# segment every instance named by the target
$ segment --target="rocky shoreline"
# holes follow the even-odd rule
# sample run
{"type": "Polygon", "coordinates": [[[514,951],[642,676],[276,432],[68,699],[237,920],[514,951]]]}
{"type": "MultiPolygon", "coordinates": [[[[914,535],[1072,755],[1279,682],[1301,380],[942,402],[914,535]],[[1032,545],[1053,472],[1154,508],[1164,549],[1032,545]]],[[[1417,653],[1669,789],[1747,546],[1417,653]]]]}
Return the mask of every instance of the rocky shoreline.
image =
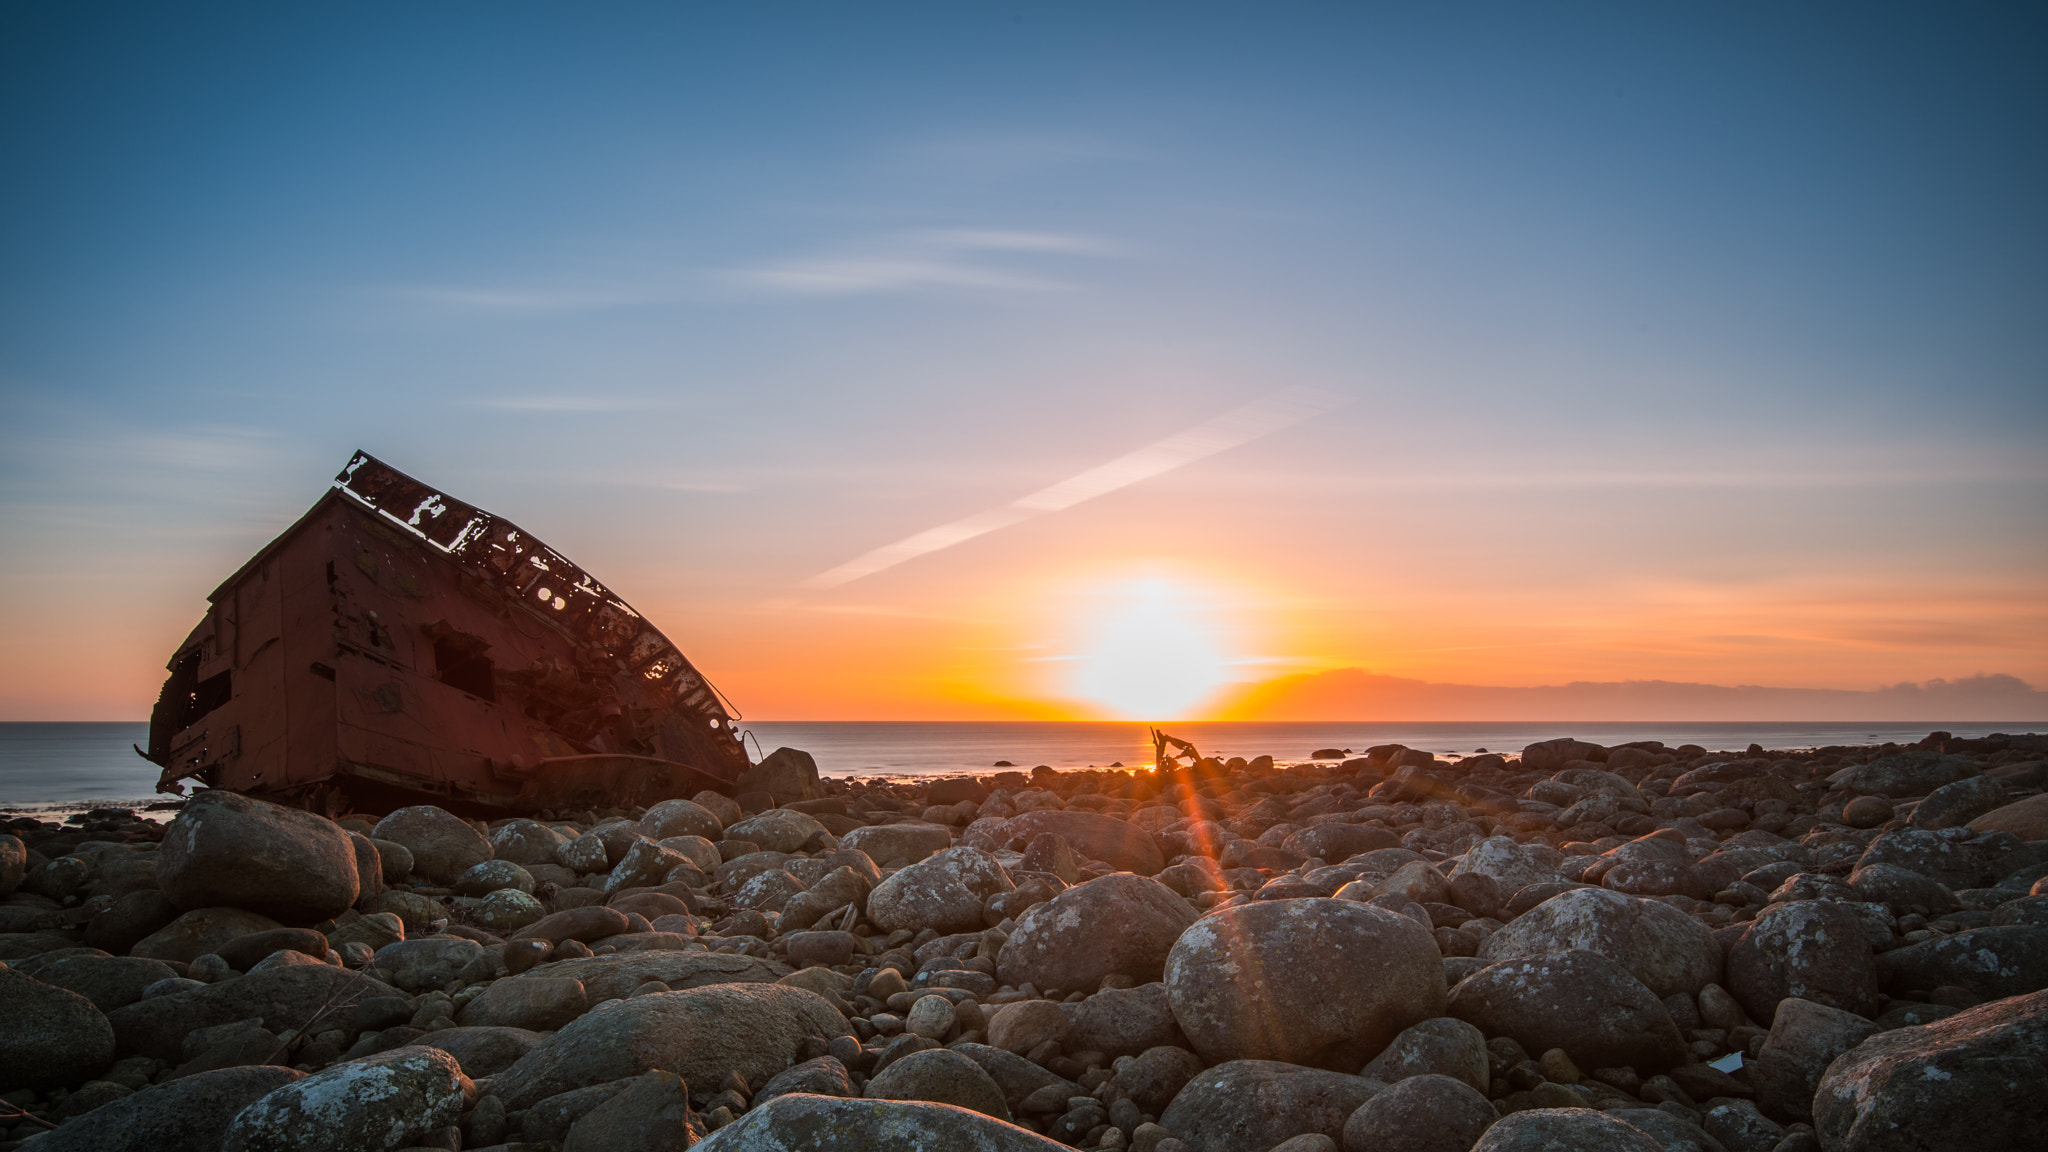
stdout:
{"type": "Polygon", "coordinates": [[[1157,1152],[1438,1152],[1573,1149],[1709,1152],[2037,1147],[2048,1100],[2048,738],[1932,736],[1918,744],[1783,752],[1554,741],[1450,762],[1394,745],[1280,769],[1270,759],[1206,761],[1187,773],[1041,770],[921,781],[820,780],[807,755],[778,751],[729,796],[479,823],[432,806],[333,820],[226,792],[201,792],[167,824],[104,809],[64,826],[17,818],[0,838],[0,1150],[639,1150],[1104,1148],[1157,1152]]]}

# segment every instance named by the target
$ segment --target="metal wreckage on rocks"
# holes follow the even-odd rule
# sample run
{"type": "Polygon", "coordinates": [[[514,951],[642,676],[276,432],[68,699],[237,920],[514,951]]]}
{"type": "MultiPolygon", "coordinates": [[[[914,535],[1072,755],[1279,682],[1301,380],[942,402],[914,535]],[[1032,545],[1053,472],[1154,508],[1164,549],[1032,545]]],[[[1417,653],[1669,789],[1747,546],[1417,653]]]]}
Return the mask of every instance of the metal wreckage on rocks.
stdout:
{"type": "Polygon", "coordinates": [[[750,766],[733,709],[664,635],[620,597],[519,526],[432,488],[359,451],[310,510],[215,589],[206,616],[177,649],[151,718],[146,758],[162,768],[159,791],[182,793],[187,780],[329,813],[423,803],[488,813],[644,805],[710,788],[727,791],[750,766]]]}

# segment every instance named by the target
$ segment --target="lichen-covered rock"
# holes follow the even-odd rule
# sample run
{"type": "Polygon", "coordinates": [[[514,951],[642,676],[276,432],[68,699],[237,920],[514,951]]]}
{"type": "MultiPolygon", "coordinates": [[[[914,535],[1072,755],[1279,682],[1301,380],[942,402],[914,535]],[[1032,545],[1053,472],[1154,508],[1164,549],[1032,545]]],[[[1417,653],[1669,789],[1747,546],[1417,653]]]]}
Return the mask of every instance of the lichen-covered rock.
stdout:
{"type": "Polygon", "coordinates": [[[1444,1014],[1445,984],[1441,958],[1430,930],[1408,917],[1347,899],[1292,899],[1236,905],[1211,914],[1184,931],[1169,953],[1164,975],[1174,1015],[1195,1049],[1211,1061],[1270,1060],[1350,1071],[1356,1069],[1409,1025],[1444,1014]]]}
{"type": "Polygon", "coordinates": [[[631,1081],[623,1091],[592,1109],[573,1123],[563,1144],[563,1152],[681,1152],[702,1137],[702,1124],[691,1108],[688,1084],[672,1073],[654,1069],[631,1081]]]}
{"type": "Polygon", "coordinates": [[[891,1062],[868,1082],[864,1094],[869,1099],[924,1101],[960,1106],[1005,1121],[1012,1119],[1002,1092],[991,1077],[975,1061],[964,1055],[942,1047],[913,1053],[891,1062]]]}
{"type": "Polygon", "coordinates": [[[965,1108],[939,1103],[850,1099],[796,1093],[779,1096],[694,1145],[694,1152],[899,1152],[928,1149],[967,1152],[1060,1152],[1067,1146],[1019,1127],[965,1108]]]}
{"type": "Polygon", "coordinates": [[[516,979],[565,978],[581,982],[591,1003],[623,998],[648,981],[658,981],[676,991],[718,984],[773,983],[790,974],[788,967],[770,960],[744,955],[695,951],[644,951],[560,960],[535,967],[516,979]]]}
{"type": "Polygon", "coordinates": [[[766,811],[739,821],[724,831],[725,838],[750,842],[758,845],[765,851],[791,853],[799,851],[815,836],[830,836],[829,832],[810,815],[792,810],[779,808],[766,811]]]}
{"type": "Polygon", "coordinates": [[[1797,998],[1780,1001],[1765,1044],[1747,1065],[1749,1081],[1756,1091],[1759,1104],[1767,1113],[1789,1122],[1812,1122],[1812,1102],[1818,1083],[1832,1061],[1878,1031],[1871,1020],[1833,1007],[1797,998]]]}
{"type": "Polygon", "coordinates": [[[258,1065],[203,1071],[169,1080],[100,1106],[38,1138],[35,1146],[43,1152],[218,1152],[231,1122],[240,1112],[269,1093],[300,1078],[303,1074],[287,1067],[258,1065]]]}
{"type": "Polygon", "coordinates": [[[398,809],[382,819],[372,831],[373,838],[391,841],[405,847],[413,856],[413,871],[438,885],[450,885],[467,869],[493,857],[492,844],[470,823],[438,807],[422,805],[398,809]]]}
{"type": "Polygon", "coordinates": [[[1510,894],[1530,884],[1559,881],[1563,879],[1555,869],[1546,867],[1525,848],[1509,837],[1499,836],[1485,839],[1468,851],[1450,873],[1450,880],[1469,873],[1488,876],[1498,884],[1501,892],[1510,894]]]}
{"type": "Polygon", "coordinates": [[[1909,827],[1883,833],[1871,842],[1858,859],[1858,865],[1892,864],[1914,871],[1957,891],[1992,884],[2029,859],[2025,845],[2014,835],[2002,832],[1978,832],[1966,827],[1933,830],[1909,827]]]}
{"type": "Polygon", "coordinates": [[[1875,759],[1867,764],[1849,766],[1830,777],[1831,785],[1847,788],[1852,794],[1879,795],[1894,799],[1926,795],[1943,786],[1978,774],[1981,766],[1967,758],[1914,749],[1875,759]]]}
{"type": "Polygon", "coordinates": [[[551,1031],[561,1028],[583,1014],[590,1004],[582,982],[572,978],[541,976],[529,973],[518,977],[495,980],[478,996],[458,1010],[456,1020],[464,1026],[502,1026],[538,1031],[551,1031]]]}
{"type": "Polygon", "coordinates": [[[425,1137],[453,1126],[474,1088],[452,1055],[425,1047],[403,1047],[333,1067],[279,1087],[247,1107],[229,1125],[222,1152],[388,1152],[419,1145],[425,1137]]]}
{"type": "Polygon", "coordinates": [[[841,848],[862,851],[879,865],[900,859],[913,864],[952,846],[951,833],[945,826],[927,823],[893,823],[853,829],[840,838],[841,848]]]}
{"type": "Polygon", "coordinates": [[[236,908],[221,907],[197,909],[184,913],[167,925],[136,943],[131,950],[131,955],[188,964],[199,956],[215,952],[233,940],[253,933],[282,927],[277,921],[258,913],[236,908]]]}
{"type": "Polygon", "coordinates": [[[530,819],[514,819],[497,828],[489,837],[494,859],[521,866],[558,863],[557,853],[568,840],[549,825],[530,819]]]}
{"type": "Polygon", "coordinates": [[[1754,919],[1728,952],[1726,986],[1754,1021],[1769,1023],[1779,1002],[1789,997],[1814,1001],[1870,1018],[1877,1014],[1879,983],[1869,937],[1856,913],[1835,900],[1802,900],[1770,907],[1754,919]]]}
{"type": "Polygon", "coordinates": [[[1165,857],[1154,837],[1143,829],[1124,820],[1101,813],[1077,810],[1042,809],[1013,817],[1004,827],[1001,834],[1006,843],[1021,840],[1027,845],[1039,835],[1050,833],[1063,837],[1076,853],[1088,859],[1100,860],[1119,870],[1146,876],[1156,875],[1165,865],[1165,857]]]}
{"type": "Polygon", "coordinates": [[[84,996],[102,1013],[110,1012],[139,1000],[144,989],[155,982],[176,977],[179,973],[164,962],[137,957],[79,955],[63,957],[39,966],[32,975],[42,982],[84,996]]]}
{"type": "Polygon", "coordinates": [[[1393,831],[1378,826],[1343,823],[1326,823],[1305,828],[1291,834],[1283,841],[1282,847],[1306,858],[1318,858],[1334,864],[1364,852],[1400,846],[1400,839],[1393,831]]]}
{"type": "Polygon", "coordinates": [[[859,1091],[854,1089],[847,1067],[837,1058],[825,1056],[796,1064],[778,1073],[758,1089],[750,1102],[755,1108],[781,1095],[800,1093],[848,1098],[859,1096],[859,1091]]]}
{"type": "Polygon", "coordinates": [[[983,927],[982,904],[989,897],[1015,888],[1009,877],[991,854],[964,846],[941,851],[923,861],[903,868],[880,882],[868,896],[866,912],[870,922],[885,930],[933,928],[943,934],[973,931],[983,927]]]}
{"type": "Polygon", "coordinates": [[[1665,1146],[1644,1132],[1605,1113],[1586,1108],[1528,1109],[1500,1118],[1472,1147],[1471,1152],[1666,1152],[1665,1146]]]}
{"type": "Polygon", "coordinates": [[[1121,974],[1144,983],[1158,980],[1176,940],[1197,916],[1183,899],[1155,880],[1127,873],[1114,873],[1079,884],[1026,911],[996,957],[999,979],[1014,986],[1029,982],[1041,989],[1093,992],[1106,975],[1121,974]]]}
{"type": "Polygon", "coordinates": [[[723,837],[723,826],[717,816],[704,807],[689,800],[672,799],[660,802],[647,809],[639,823],[641,833],[656,841],[677,836],[695,836],[713,842],[723,837]]]}
{"type": "Polygon", "coordinates": [[[2029,923],[1978,928],[1887,951],[1876,957],[1877,972],[1885,987],[1896,990],[1961,987],[1985,999],[2001,999],[2048,988],[2048,927],[2029,923]]]}
{"type": "Polygon", "coordinates": [[[630,997],[577,1018],[493,1080],[493,1092],[513,1111],[557,1093],[637,1075],[656,1068],[675,1072],[692,1084],[714,1085],[735,1070],[750,1083],[761,1083],[791,1063],[806,1039],[822,1041],[851,1033],[844,1018],[825,998],[806,990],[779,984],[718,984],[682,991],[630,997]]]}
{"type": "Polygon", "coordinates": [[[778,804],[822,798],[825,794],[814,758],[803,750],[781,747],[768,755],[757,765],[741,774],[733,787],[734,794],[762,791],[771,794],[778,804]]]}
{"type": "Polygon", "coordinates": [[[1413,1076],[1436,1074],[1451,1076],[1484,1093],[1490,1083],[1490,1063],[1483,1033],[1474,1025],[1452,1017],[1439,1017],[1410,1026],[1401,1033],[1362,1070],[1361,1075],[1391,1085],[1413,1076]]]}
{"type": "Polygon", "coordinates": [[[1660,999],[1618,964],[1592,952],[1570,951],[1538,957],[1503,962],[1486,967],[1460,981],[1449,997],[1449,1014],[1473,1024],[1489,1035],[1509,1036],[1533,1053],[1561,1047],[1580,1069],[1632,1066],[1645,1075],[1688,1062],[1688,1050],[1660,999]]]}
{"type": "Polygon", "coordinates": [[[1154,981],[1129,989],[1104,989],[1077,1003],[1059,1005],[1059,1009],[1066,1017],[1063,1046],[1069,1050],[1101,1052],[1111,1058],[1134,1055],[1155,1047],[1184,1045],[1185,1041],[1175,1019],[1164,982],[1154,981]]]}
{"type": "Polygon", "coordinates": [[[0,834],[0,899],[11,896],[21,884],[26,872],[26,847],[23,841],[10,834],[0,834]]]}
{"type": "Polygon", "coordinates": [[[89,999],[0,965],[0,1083],[16,1087],[71,1086],[92,1078],[111,1062],[115,1051],[115,1034],[106,1018],[89,999]]]}
{"type": "Polygon", "coordinates": [[[1885,904],[1897,913],[1911,907],[1918,907],[1929,913],[1941,913],[1955,910],[1959,905],[1954,893],[1937,882],[1921,874],[1893,864],[1876,863],[1857,867],[1849,876],[1848,881],[1856,896],[1863,900],[1885,904]]]}
{"type": "Polygon", "coordinates": [[[492,859],[477,864],[464,871],[456,880],[453,887],[457,896],[484,897],[493,892],[509,888],[530,895],[536,887],[534,877],[526,869],[515,863],[504,859],[492,859]]]}
{"type": "Polygon", "coordinates": [[[537,922],[545,916],[545,908],[536,898],[514,888],[506,888],[491,892],[481,900],[476,908],[476,917],[485,927],[501,932],[515,931],[537,922]]]}
{"type": "Polygon", "coordinates": [[[1814,1124],[1824,1149],[1863,1152],[1903,1152],[1928,1148],[1991,1149],[2038,1147],[2048,1116],[2048,1094],[2041,1091],[2041,1070],[2048,1067],[2048,990],[1988,1003],[1924,1026],[1877,1033],[1834,1061],[1823,1076],[1813,1099],[1814,1124]]]}
{"type": "Polygon", "coordinates": [[[291,922],[307,923],[335,916],[357,902],[360,891],[355,848],[348,834],[332,822],[314,814],[220,790],[200,790],[166,828],[157,867],[161,889],[182,910],[232,906],[291,922]]]}
{"type": "Polygon", "coordinates": [[[355,1003],[391,992],[386,985],[341,968],[315,964],[276,968],[176,993],[148,997],[107,1014],[122,1052],[150,1056],[173,1064],[182,1061],[184,1038],[199,1029],[257,1017],[272,1033],[317,1028],[316,1018],[343,1019],[355,1003]]]}
{"type": "Polygon", "coordinates": [[[1342,1147],[1366,1152],[1467,1152],[1498,1117],[1487,1096],[1460,1079],[1428,1072],[1404,1079],[1366,1101],[1348,1119],[1343,1130],[1342,1147]]]}
{"type": "Polygon", "coordinates": [[[1720,981],[1721,951],[1706,925],[1665,903],[1599,888],[1579,888],[1552,897],[1488,937],[1478,950],[1480,958],[1497,961],[1577,950],[1595,952],[1619,964],[1660,997],[1678,993],[1695,994],[1706,984],[1720,981]]]}
{"type": "Polygon", "coordinates": [[[1318,1133],[1341,1140],[1346,1122],[1359,1107],[1385,1089],[1385,1085],[1353,1075],[1264,1060],[1234,1060],[1215,1065],[1190,1079],[1160,1116],[1160,1123],[1193,1152],[1264,1152],[1280,1142],[1305,1133],[1318,1133]]]}
{"type": "Polygon", "coordinates": [[[540,1032],[511,1026],[458,1026],[432,1030],[417,1039],[418,1044],[446,1052],[456,1059],[464,1074],[473,1079],[492,1076],[509,1067],[539,1044],[543,1037],[540,1032]]]}
{"type": "Polygon", "coordinates": [[[437,989],[459,976],[484,951],[478,942],[457,936],[431,936],[388,944],[375,953],[375,966],[393,985],[407,992],[416,993],[437,989]]]}

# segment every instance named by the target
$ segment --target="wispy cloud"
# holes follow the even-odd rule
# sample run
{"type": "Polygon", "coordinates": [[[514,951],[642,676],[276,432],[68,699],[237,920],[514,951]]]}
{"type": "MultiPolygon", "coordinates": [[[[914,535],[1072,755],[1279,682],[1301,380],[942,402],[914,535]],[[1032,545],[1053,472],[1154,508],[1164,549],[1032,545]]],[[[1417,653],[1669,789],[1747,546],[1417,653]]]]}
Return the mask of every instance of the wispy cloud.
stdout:
{"type": "Polygon", "coordinates": [[[1106,255],[1111,247],[1091,238],[1067,234],[1016,230],[969,229],[914,232],[846,245],[838,250],[792,259],[765,262],[737,271],[736,278],[745,288],[791,295],[816,296],[857,295],[947,288],[1031,292],[1059,291],[1071,287],[1070,283],[1014,267],[1020,257],[1106,255]]]}
{"type": "Polygon", "coordinates": [[[1307,388],[1291,388],[1231,411],[1004,505],[945,524],[871,551],[806,581],[804,587],[823,590],[836,587],[1042,514],[1056,512],[1187,465],[1271,433],[1338,406],[1342,399],[1329,393],[1307,388]]]}

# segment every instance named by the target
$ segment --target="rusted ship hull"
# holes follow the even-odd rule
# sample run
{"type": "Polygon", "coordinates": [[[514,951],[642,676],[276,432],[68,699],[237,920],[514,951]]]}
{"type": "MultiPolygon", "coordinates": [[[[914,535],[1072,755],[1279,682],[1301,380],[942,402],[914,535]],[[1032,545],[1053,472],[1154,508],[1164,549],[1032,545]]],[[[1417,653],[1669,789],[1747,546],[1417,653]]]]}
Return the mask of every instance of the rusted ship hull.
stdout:
{"type": "Polygon", "coordinates": [[[426,486],[359,452],[320,502],[211,594],[209,612],[178,650],[152,717],[147,758],[163,768],[159,790],[177,792],[186,780],[332,811],[373,810],[420,802],[505,813],[633,805],[730,786],[749,766],[734,715],[704,677],[645,618],[579,568],[515,525],[426,486]]]}

